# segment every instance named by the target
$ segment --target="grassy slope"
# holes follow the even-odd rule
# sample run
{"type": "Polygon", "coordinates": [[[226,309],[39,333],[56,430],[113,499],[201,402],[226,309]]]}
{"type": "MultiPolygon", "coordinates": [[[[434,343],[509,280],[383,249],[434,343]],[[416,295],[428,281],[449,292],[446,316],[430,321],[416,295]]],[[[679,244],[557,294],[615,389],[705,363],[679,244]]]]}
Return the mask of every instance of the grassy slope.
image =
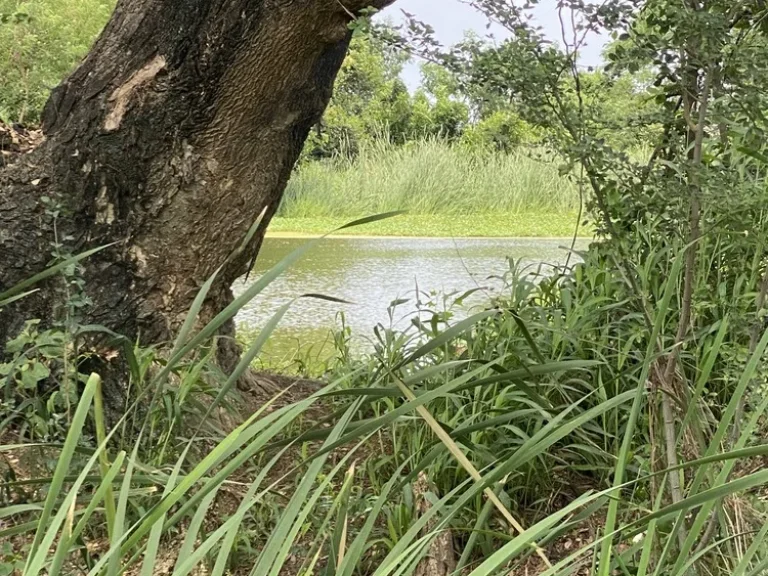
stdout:
{"type": "MultiPolygon", "coordinates": [[[[407,214],[380,221],[343,230],[336,233],[341,235],[374,236],[468,237],[572,237],[577,221],[577,213],[550,214],[546,213],[519,213],[517,214],[481,214],[453,216],[449,215],[431,215],[407,214]]],[[[350,221],[353,217],[287,218],[274,218],[268,232],[269,236],[312,236],[327,233],[350,221]]],[[[580,226],[579,236],[590,236],[591,232],[588,227],[580,226]]]]}
{"type": "MultiPolygon", "coordinates": [[[[298,235],[325,233],[351,220],[368,215],[398,210],[408,210],[407,215],[345,231],[345,234],[399,236],[504,236],[559,237],[573,235],[578,213],[579,190],[570,178],[560,175],[557,164],[537,151],[511,154],[472,152],[464,147],[427,139],[396,148],[380,141],[366,144],[354,160],[334,160],[306,163],[292,177],[269,233],[298,235]]],[[[590,234],[585,228],[580,234],[590,234]]]]}

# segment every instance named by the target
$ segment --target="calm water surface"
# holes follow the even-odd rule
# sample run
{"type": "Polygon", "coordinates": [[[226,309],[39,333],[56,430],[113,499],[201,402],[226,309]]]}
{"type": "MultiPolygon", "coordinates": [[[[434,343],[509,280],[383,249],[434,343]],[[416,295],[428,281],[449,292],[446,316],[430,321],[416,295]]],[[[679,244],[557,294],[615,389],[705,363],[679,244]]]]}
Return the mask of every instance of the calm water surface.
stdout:
{"type": "MultiPolygon", "coordinates": [[[[300,344],[325,339],[330,329],[338,326],[337,314],[343,311],[348,326],[363,341],[378,322],[390,326],[389,306],[396,299],[409,299],[397,307],[394,318],[401,326],[417,309],[417,288],[423,302],[436,293],[460,293],[479,286],[485,290],[477,293],[467,301],[475,305],[487,302],[488,294],[497,292],[502,282],[497,278],[510,269],[508,258],[534,272],[542,265],[543,273],[552,264],[563,264],[567,257],[570,239],[511,239],[377,238],[352,237],[324,239],[244,308],[237,317],[238,324],[253,330],[261,328],[282,304],[306,293],[322,294],[349,301],[345,304],[306,298],[298,299],[285,316],[273,340],[284,353],[300,344]]],[[[287,238],[267,238],[257,260],[255,268],[248,281],[239,280],[233,288],[236,294],[291,252],[306,243],[307,239],[287,238]]],[[[576,249],[584,249],[587,241],[578,241],[576,249]]]]}

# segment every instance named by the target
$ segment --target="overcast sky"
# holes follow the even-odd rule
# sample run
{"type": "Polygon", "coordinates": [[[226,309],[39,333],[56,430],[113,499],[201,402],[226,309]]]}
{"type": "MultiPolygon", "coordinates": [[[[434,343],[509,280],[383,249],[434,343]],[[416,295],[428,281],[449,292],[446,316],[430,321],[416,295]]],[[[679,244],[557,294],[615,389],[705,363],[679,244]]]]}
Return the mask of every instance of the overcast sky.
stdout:
{"type": "MultiPolygon", "coordinates": [[[[382,16],[396,22],[402,22],[402,10],[412,14],[418,19],[434,27],[436,38],[446,46],[459,42],[463,37],[465,31],[472,30],[483,36],[489,32],[486,28],[487,21],[481,13],[458,0],[399,0],[382,12],[382,16]]],[[[561,38],[560,26],[556,8],[558,0],[542,0],[536,10],[536,23],[542,27],[546,35],[555,42],[561,38]]],[[[600,55],[607,38],[593,36],[582,50],[580,63],[586,66],[599,64],[601,60],[600,55]]],[[[419,84],[419,62],[412,62],[403,73],[406,82],[412,89],[419,84]]],[[[491,29],[498,38],[504,33],[497,28],[491,29]]]]}

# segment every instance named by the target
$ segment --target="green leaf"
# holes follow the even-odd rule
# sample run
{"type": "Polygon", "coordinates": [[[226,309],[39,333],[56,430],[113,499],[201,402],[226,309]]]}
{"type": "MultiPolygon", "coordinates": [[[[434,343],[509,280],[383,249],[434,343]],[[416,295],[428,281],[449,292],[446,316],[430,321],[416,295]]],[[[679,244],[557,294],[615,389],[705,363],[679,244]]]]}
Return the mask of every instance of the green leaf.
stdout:
{"type": "Polygon", "coordinates": [[[0,294],[0,306],[5,305],[9,299],[23,292],[28,288],[41,281],[62,271],[68,267],[101,251],[118,243],[114,242],[87,251],[75,256],[68,258],[20,283],[1,293],[0,294]]]}
{"type": "MultiPolygon", "coordinates": [[[[58,522],[51,522],[51,518],[71,463],[73,455],[84,426],[96,388],[100,380],[98,374],[91,374],[86,384],[71,423],[70,428],[59,456],[57,465],[48,488],[48,494],[44,503],[43,510],[38,520],[38,526],[29,551],[24,571],[25,576],[36,576],[43,567],[49,546],[53,542],[58,526],[58,522]]],[[[70,491],[70,495],[73,500],[77,485],[70,491]]],[[[81,474],[83,478],[89,469],[85,468],[81,474]]],[[[93,456],[91,462],[96,461],[93,456]]],[[[63,520],[62,514],[59,520],[63,520]]]]}

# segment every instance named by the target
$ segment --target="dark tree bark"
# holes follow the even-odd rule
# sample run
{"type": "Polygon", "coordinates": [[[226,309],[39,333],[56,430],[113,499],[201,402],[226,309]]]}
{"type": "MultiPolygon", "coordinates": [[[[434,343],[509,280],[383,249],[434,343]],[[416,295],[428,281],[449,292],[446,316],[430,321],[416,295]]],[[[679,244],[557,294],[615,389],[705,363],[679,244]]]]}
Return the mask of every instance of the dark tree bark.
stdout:
{"type": "MultiPolygon", "coordinates": [[[[52,93],[43,113],[44,144],[0,172],[0,292],[44,269],[51,258],[51,242],[64,238],[71,253],[113,242],[117,244],[85,261],[86,291],[93,303],[85,320],[152,344],[172,338],[201,284],[224,263],[207,304],[208,314],[218,311],[231,299],[230,284],[243,273],[261,244],[266,223],[273,214],[311,126],[318,121],[330,98],[333,82],[349,45],[351,17],[367,6],[383,7],[389,0],[120,0],[111,20],[80,67],[52,93]],[[265,206],[267,218],[246,252],[227,260],[265,206]],[[56,221],[41,200],[45,195],[64,208],[56,221]]],[[[52,281],[37,293],[0,311],[0,342],[17,332],[27,318],[51,319],[62,300],[52,281]]]]}

